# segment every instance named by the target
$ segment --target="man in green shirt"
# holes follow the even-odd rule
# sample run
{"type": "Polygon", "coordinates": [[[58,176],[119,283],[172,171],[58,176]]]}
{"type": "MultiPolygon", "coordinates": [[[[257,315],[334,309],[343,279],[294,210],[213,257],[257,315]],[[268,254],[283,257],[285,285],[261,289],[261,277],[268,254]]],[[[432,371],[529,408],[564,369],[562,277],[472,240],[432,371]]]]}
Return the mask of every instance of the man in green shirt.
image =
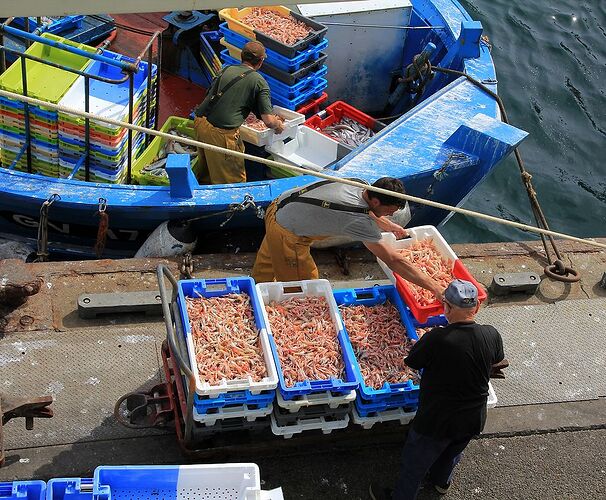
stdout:
{"type": "MultiPolygon", "coordinates": [[[[283,130],[282,122],[272,113],[269,85],[257,71],[262,65],[266,55],[264,46],[259,41],[251,41],[244,45],[241,54],[242,64],[227,67],[212,83],[204,100],[195,110],[194,130],[198,141],[226,148],[235,151],[244,152],[244,145],[239,133],[239,128],[251,111],[279,135],[283,130]]],[[[246,174],[244,160],[231,155],[206,150],[198,148],[199,164],[195,172],[199,182],[206,184],[246,183],[246,174]]]]}

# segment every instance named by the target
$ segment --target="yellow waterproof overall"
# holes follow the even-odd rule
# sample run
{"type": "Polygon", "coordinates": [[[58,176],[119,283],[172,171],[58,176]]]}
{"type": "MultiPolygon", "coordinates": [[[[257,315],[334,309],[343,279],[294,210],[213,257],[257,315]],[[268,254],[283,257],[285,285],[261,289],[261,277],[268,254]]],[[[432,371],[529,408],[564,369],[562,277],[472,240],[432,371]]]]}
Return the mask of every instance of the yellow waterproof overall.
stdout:
{"type": "Polygon", "coordinates": [[[317,267],[310,253],[310,247],[313,241],[324,239],[325,237],[312,237],[298,236],[279,225],[276,220],[277,204],[274,200],[267,209],[265,217],[265,224],[266,234],[257,255],[252,272],[253,279],[258,283],[275,281],[292,281],[312,279],[317,279],[319,275],[317,267]]]}
{"type": "MultiPolygon", "coordinates": [[[[200,184],[215,184],[238,183],[246,182],[246,175],[244,159],[223,153],[206,150],[198,147],[199,162],[194,172],[200,184]]],[[[196,137],[198,141],[226,148],[233,151],[244,152],[245,148],[239,132],[239,128],[231,129],[222,129],[214,126],[204,117],[195,117],[194,126],[196,137]]]]}

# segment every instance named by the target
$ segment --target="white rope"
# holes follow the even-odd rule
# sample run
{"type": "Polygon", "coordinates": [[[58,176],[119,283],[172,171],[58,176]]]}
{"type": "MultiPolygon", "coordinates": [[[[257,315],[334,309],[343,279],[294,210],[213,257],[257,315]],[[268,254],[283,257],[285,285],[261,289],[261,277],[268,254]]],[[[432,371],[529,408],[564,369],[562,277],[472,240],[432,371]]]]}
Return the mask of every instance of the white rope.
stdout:
{"type": "Polygon", "coordinates": [[[530,232],[569,240],[590,245],[596,247],[606,249],[606,244],[597,242],[590,239],[585,239],[554,231],[544,229],[457,207],[405,194],[398,193],[344,178],[337,177],[326,173],[279,162],[232,150],[186,138],[158,131],[116,120],[95,115],[91,113],[69,108],[0,89],[0,95],[12,99],[23,101],[33,105],[42,106],[59,111],[85,117],[110,124],[153,135],[211,151],[218,152],[280,168],[284,168],[297,173],[313,176],[349,185],[404,200],[458,213],[530,232]]]}

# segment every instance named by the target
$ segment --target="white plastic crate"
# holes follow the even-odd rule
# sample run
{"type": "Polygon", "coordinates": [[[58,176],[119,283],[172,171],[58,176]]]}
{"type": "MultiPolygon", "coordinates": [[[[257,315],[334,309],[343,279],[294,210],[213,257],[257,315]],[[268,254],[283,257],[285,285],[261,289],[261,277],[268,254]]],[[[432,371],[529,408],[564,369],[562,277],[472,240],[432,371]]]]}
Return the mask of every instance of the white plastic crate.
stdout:
{"type": "Polygon", "coordinates": [[[271,335],[271,329],[267,313],[265,306],[273,301],[278,302],[294,298],[302,298],[312,296],[320,296],[325,298],[328,304],[331,317],[335,326],[336,334],[344,328],[338,309],[337,305],[332,292],[332,288],[329,281],[324,279],[319,279],[315,280],[307,280],[287,282],[272,282],[256,284],[258,295],[261,300],[262,310],[267,328],[267,333],[271,335]]]}
{"type": "Polygon", "coordinates": [[[264,146],[269,145],[277,141],[282,141],[288,138],[294,138],[297,133],[297,127],[305,121],[305,115],[296,112],[279,106],[273,106],[273,113],[285,118],[284,125],[284,131],[280,134],[276,134],[273,130],[268,128],[262,131],[256,130],[244,123],[240,128],[240,134],[243,141],[259,146],[264,146]]]}
{"type": "MultiPolygon", "coordinates": [[[[410,236],[409,238],[397,240],[393,233],[389,232],[382,233],[382,237],[381,242],[396,249],[408,248],[416,242],[423,239],[428,238],[432,239],[438,252],[444,257],[454,262],[458,257],[439,232],[434,226],[427,225],[410,228],[406,228],[410,236]]],[[[377,257],[377,262],[390,280],[395,286],[396,282],[393,272],[382,260],[377,257]]]]}
{"type": "Polygon", "coordinates": [[[211,464],[168,466],[101,466],[95,469],[93,491],[85,496],[103,499],[126,499],[167,498],[197,500],[284,500],[281,488],[268,491],[261,490],[259,467],[253,463],[230,463],[228,464],[211,464]]]}
{"type": "Polygon", "coordinates": [[[497,399],[496,393],[490,381],[489,382],[489,393],[487,401],[487,407],[490,408],[494,408],[498,401],[498,397],[497,399]]]}
{"type": "Polygon", "coordinates": [[[344,156],[348,151],[343,149],[338,142],[306,126],[298,126],[297,133],[293,139],[288,142],[280,141],[275,142],[265,148],[278,161],[319,171],[344,156]]]}
{"type": "Polygon", "coordinates": [[[195,407],[193,410],[193,418],[194,420],[207,426],[212,426],[219,420],[230,418],[244,418],[248,421],[252,422],[261,417],[269,415],[273,409],[273,405],[271,404],[264,408],[254,409],[249,409],[247,404],[220,408],[212,413],[205,414],[199,413],[195,407]]]}
{"type": "Polygon", "coordinates": [[[365,429],[371,429],[376,423],[380,423],[390,421],[399,421],[401,425],[405,425],[411,422],[411,421],[416,414],[416,412],[407,412],[402,408],[396,408],[378,412],[375,416],[361,417],[358,412],[354,404],[351,413],[353,423],[360,425],[365,429]]]}
{"type": "Polygon", "coordinates": [[[350,418],[348,414],[341,420],[327,421],[325,417],[312,418],[308,419],[300,420],[297,424],[293,424],[285,426],[279,426],[272,412],[271,419],[271,427],[272,433],[278,436],[282,436],[286,439],[290,438],[294,435],[309,430],[321,430],[323,434],[330,434],[333,430],[345,428],[349,425],[350,418]]]}
{"type": "Polygon", "coordinates": [[[298,397],[292,400],[285,400],[282,396],[279,390],[277,390],[277,404],[281,407],[292,413],[298,412],[301,408],[317,405],[327,405],[331,408],[336,408],[339,406],[351,403],[356,399],[356,391],[354,390],[349,393],[340,396],[336,396],[329,392],[304,395],[298,397]]]}
{"type": "MultiPolygon", "coordinates": [[[[402,408],[395,408],[379,412],[374,416],[363,417],[359,415],[354,404],[351,411],[352,419],[353,423],[361,426],[365,429],[371,429],[376,423],[380,423],[390,421],[398,421],[403,425],[409,424],[416,414],[416,411],[412,412],[407,412],[402,408]]],[[[487,400],[487,408],[494,408],[496,405],[498,400],[492,384],[489,381],[489,392],[487,400]]]]}

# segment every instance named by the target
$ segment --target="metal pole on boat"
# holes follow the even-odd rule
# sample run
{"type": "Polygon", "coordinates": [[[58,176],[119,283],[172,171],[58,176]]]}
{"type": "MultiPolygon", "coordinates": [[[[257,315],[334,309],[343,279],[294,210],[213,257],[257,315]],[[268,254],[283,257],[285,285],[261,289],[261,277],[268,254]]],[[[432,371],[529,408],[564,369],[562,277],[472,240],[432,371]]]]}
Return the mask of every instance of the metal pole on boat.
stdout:
{"type": "Polygon", "coordinates": [[[441,30],[445,29],[445,26],[410,26],[388,25],[372,25],[353,23],[348,23],[330,22],[322,21],[322,24],[332,26],[357,27],[366,28],[389,29],[414,30],[425,30],[429,29],[434,30],[441,30]]]}
{"type": "Polygon", "coordinates": [[[155,119],[154,125],[154,129],[157,130],[159,123],[160,96],[160,79],[162,63],[162,37],[161,35],[157,37],[158,44],[157,59],[157,73],[156,94],[155,119]]]}
{"type": "MultiPolygon", "coordinates": [[[[132,154],[132,138],[133,130],[129,128],[128,131],[127,146],[128,150],[127,157],[127,184],[131,183],[132,154]]],[[[130,72],[129,81],[129,124],[133,125],[133,109],[134,87],[134,74],[130,72]]]]}
{"type": "MultiPolygon", "coordinates": [[[[88,181],[90,180],[90,121],[87,115],[85,119],[85,161],[84,159],[85,167],[85,180],[88,181]]],[[[85,91],[85,111],[89,113],[90,95],[90,80],[88,75],[84,77],[85,91]]]]}
{"type": "MultiPolygon", "coordinates": [[[[25,19],[25,31],[29,33],[30,31],[30,20],[29,16],[26,16],[25,19]]],[[[26,46],[28,49],[31,45],[31,41],[28,39],[25,40],[26,46]]]]}
{"type": "MultiPolygon", "coordinates": [[[[32,172],[31,144],[30,118],[29,107],[29,103],[24,102],[25,131],[25,136],[27,151],[27,168],[28,174],[32,172]]],[[[22,81],[23,93],[24,97],[28,95],[27,84],[27,76],[26,59],[21,56],[22,81]]]]}
{"type": "MultiPolygon", "coordinates": [[[[150,111],[152,99],[152,59],[153,45],[150,44],[148,50],[147,65],[148,63],[147,70],[148,71],[147,78],[146,109],[145,111],[146,115],[145,122],[146,120],[146,128],[150,128],[150,111]]],[[[147,147],[148,143],[150,142],[150,138],[149,134],[145,134],[145,146],[147,147]]]]}

